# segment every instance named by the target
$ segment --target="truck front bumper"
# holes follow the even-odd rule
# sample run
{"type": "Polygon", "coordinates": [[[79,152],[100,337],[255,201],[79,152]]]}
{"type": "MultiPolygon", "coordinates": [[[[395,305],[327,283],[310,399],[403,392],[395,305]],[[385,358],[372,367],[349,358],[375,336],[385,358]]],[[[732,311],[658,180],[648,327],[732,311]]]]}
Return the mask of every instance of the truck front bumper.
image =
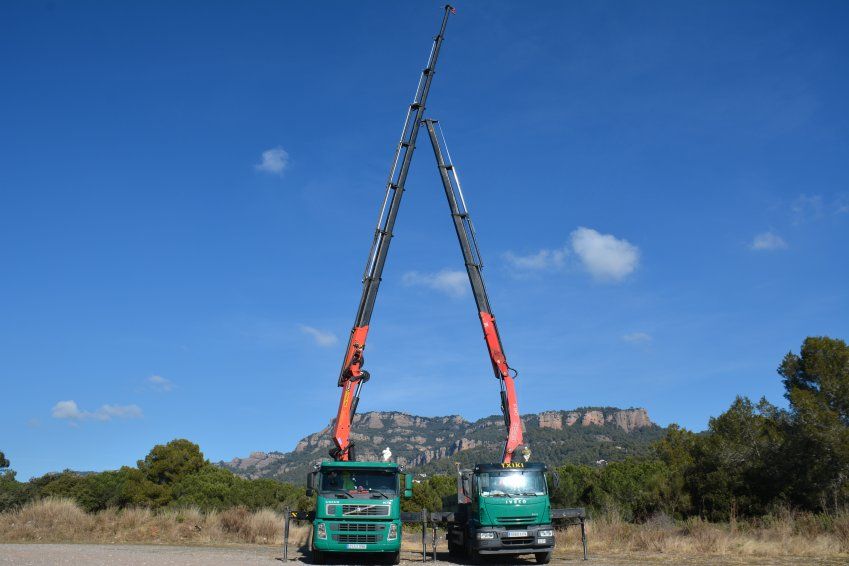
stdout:
{"type": "Polygon", "coordinates": [[[554,547],[554,529],[552,525],[534,525],[523,528],[493,527],[481,527],[475,534],[475,538],[470,541],[474,549],[481,554],[523,554],[552,551],[554,547]]]}
{"type": "Polygon", "coordinates": [[[315,549],[328,552],[363,553],[397,552],[401,545],[401,521],[382,521],[378,522],[364,521],[347,521],[319,519],[314,522],[312,544],[315,549]],[[390,526],[395,523],[394,537],[389,538],[390,526]],[[319,523],[323,523],[324,538],[319,536],[319,523]]]}

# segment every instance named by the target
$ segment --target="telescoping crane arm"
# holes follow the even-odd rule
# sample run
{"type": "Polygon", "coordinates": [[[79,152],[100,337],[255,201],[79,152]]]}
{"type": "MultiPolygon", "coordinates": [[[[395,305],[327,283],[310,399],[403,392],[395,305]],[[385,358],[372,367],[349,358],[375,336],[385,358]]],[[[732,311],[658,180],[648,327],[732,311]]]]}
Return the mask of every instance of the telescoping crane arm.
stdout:
{"type": "Polygon", "coordinates": [[[508,433],[501,462],[508,463],[513,461],[514,453],[523,442],[522,431],[514,380],[518,373],[508,365],[494,316],[492,312],[482,274],[483,263],[477,244],[475,231],[466,205],[459,179],[446,145],[445,150],[449,160],[447,164],[435,129],[436,120],[424,119],[433,148],[442,182],[449,205],[457,236],[460,244],[483,330],[484,338],[487,346],[495,376],[499,380],[502,412],[508,433]]]}
{"type": "Polygon", "coordinates": [[[334,448],[329,453],[334,459],[343,461],[354,460],[353,445],[349,440],[351,423],[355,414],[363,384],[369,380],[369,373],[362,369],[364,362],[363,354],[372,314],[394,227],[426,102],[449,17],[455,10],[450,5],[446,5],[439,32],[434,39],[427,65],[422,71],[413,102],[409,105],[399,141],[395,151],[387,182],[385,195],[378,219],[373,241],[368,257],[363,277],[363,290],[338,379],[338,386],[343,389],[333,431],[334,448]]]}

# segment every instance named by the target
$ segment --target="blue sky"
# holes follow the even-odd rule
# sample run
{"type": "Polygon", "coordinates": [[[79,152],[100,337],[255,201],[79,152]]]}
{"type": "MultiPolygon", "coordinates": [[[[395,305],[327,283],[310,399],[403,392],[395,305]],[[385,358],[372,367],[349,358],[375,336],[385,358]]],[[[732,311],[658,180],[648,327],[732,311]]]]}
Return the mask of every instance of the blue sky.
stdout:
{"type": "MultiPolygon", "coordinates": [[[[290,450],[299,438],[328,424],[338,404],[337,372],[360,292],[360,280],[394,144],[442,12],[439,2],[60,3],[6,2],[0,9],[0,356],[0,446],[23,478],[59,469],[106,469],[134,463],[154,445],[181,436],[198,442],[210,460],[228,459],[256,450],[290,450]]],[[[489,290],[511,364],[519,369],[520,408],[525,412],[593,405],[644,406],[658,423],[702,429],[739,394],[783,402],[775,366],[808,335],[848,336],[849,240],[849,5],[843,2],[595,2],[461,3],[450,23],[427,114],[441,120],[478,230],[489,290]]],[[[424,415],[462,414],[470,420],[498,412],[498,397],[462,264],[429,146],[421,136],[370,332],[366,363],[372,375],[359,410],[401,410],[424,415]]]]}

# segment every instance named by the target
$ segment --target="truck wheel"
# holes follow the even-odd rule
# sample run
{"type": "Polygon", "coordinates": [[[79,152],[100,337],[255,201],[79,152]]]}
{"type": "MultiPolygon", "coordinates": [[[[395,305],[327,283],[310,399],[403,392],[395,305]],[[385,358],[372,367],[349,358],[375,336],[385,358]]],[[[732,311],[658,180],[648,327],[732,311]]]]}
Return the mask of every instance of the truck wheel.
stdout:
{"type": "Polygon", "coordinates": [[[450,557],[455,558],[459,557],[463,555],[463,548],[455,543],[449,539],[448,544],[448,552],[450,557]]]}
{"type": "Polygon", "coordinates": [[[311,559],[311,564],[325,564],[325,557],[323,552],[317,549],[313,548],[312,550],[311,559]]]}
{"type": "Polygon", "coordinates": [[[539,552],[534,554],[536,562],[539,564],[547,564],[550,562],[552,555],[552,551],[546,552],[539,552]]]}
{"type": "Polygon", "coordinates": [[[400,564],[401,560],[401,551],[399,550],[397,551],[389,554],[388,564],[396,565],[400,564]]]}

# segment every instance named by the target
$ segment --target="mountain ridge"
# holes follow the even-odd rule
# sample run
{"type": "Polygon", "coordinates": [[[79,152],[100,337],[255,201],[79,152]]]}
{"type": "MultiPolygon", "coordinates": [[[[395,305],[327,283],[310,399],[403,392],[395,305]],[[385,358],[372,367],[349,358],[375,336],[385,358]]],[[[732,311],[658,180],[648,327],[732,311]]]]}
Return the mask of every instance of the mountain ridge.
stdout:
{"type": "MultiPolygon", "coordinates": [[[[504,427],[501,415],[493,415],[471,422],[459,415],[425,417],[399,411],[374,411],[355,415],[350,439],[355,443],[358,460],[378,460],[384,447],[389,447],[398,463],[422,472],[436,472],[454,469],[454,462],[498,461],[503,450],[504,427]]],[[[554,465],[565,463],[595,463],[599,461],[614,461],[629,456],[646,454],[651,443],[660,438],[664,429],[652,422],[645,408],[582,407],[571,410],[551,410],[524,415],[522,420],[526,444],[532,449],[532,459],[554,465]]],[[[291,452],[253,452],[245,458],[235,458],[219,465],[247,478],[269,478],[300,483],[313,464],[329,458],[328,452],[332,445],[332,420],[325,428],[302,438],[291,452]]]]}

